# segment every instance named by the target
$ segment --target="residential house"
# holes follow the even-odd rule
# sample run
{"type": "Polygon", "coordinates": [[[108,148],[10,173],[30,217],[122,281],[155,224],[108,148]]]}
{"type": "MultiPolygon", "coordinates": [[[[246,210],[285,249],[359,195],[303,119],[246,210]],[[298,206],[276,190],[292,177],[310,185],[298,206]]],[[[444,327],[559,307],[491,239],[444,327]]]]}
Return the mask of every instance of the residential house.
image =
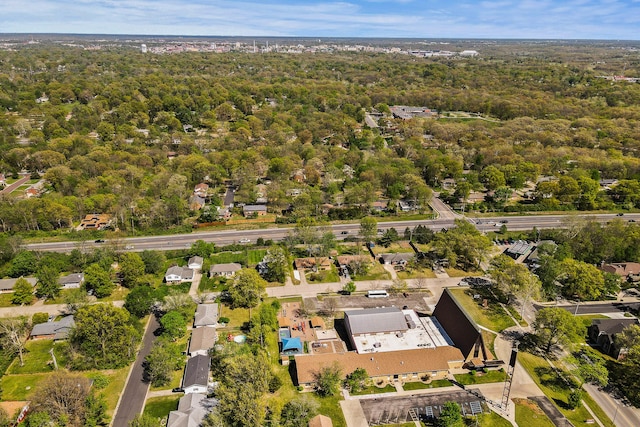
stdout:
{"type": "Polygon", "coordinates": [[[47,322],[34,325],[30,333],[29,338],[33,340],[42,339],[62,340],[67,338],[70,331],[75,325],[73,315],[63,317],[60,321],[47,322]]]}
{"type": "Polygon", "coordinates": [[[192,329],[191,334],[188,351],[189,356],[202,355],[207,355],[210,349],[214,346],[217,339],[217,335],[216,328],[212,327],[200,327],[192,329]]]}
{"type": "Polygon", "coordinates": [[[206,198],[208,194],[209,186],[208,184],[204,183],[200,183],[194,186],[194,194],[202,198],[206,198]]]}
{"type": "Polygon", "coordinates": [[[0,173],[0,187],[5,187],[6,185],[6,179],[4,173],[0,173]]]}
{"type": "Polygon", "coordinates": [[[639,280],[640,270],[640,263],[634,262],[616,263],[604,264],[604,262],[600,265],[600,270],[609,273],[615,274],[630,282],[634,282],[639,280]]]}
{"type": "Polygon", "coordinates": [[[203,265],[203,258],[199,256],[193,256],[195,257],[191,257],[188,261],[188,268],[192,269],[193,270],[201,270],[203,265]]]}
{"type": "Polygon", "coordinates": [[[385,253],[380,255],[380,260],[383,264],[388,265],[392,265],[395,270],[404,270],[409,262],[415,257],[415,253],[385,253]]]}
{"type": "Polygon", "coordinates": [[[622,359],[628,350],[622,346],[617,340],[618,335],[626,328],[632,325],[636,325],[640,324],[637,318],[631,319],[593,319],[591,324],[588,329],[588,335],[591,341],[601,348],[603,353],[607,354],[616,359],[622,359]]]}
{"type": "Polygon", "coordinates": [[[400,106],[390,106],[390,109],[394,118],[405,120],[408,120],[414,118],[430,118],[437,117],[438,114],[437,111],[424,107],[400,106]]]}
{"type": "Polygon", "coordinates": [[[85,217],[81,222],[78,229],[83,230],[103,230],[110,226],[112,220],[110,215],[106,214],[90,214],[85,216],[85,217]]]}
{"type": "Polygon", "coordinates": [[[198,304],[195,314],[194,327],[196,328],[208,326],[216,326],[217,324],[219,312],[218,311],[218,303],[212,303],[210,304],[198,304]]]}
{"type": "Polygon", "coordinates": [[[330,270],[332,265],[331,260],[327,257],[310,257],[306,258],[295,258],[294,263],[295,268],[299,271],[323,271],[330,270]]]}
{"type": "Polygon", "coordinates": [[[44,189],[44,180],[41,180],[36,183],[28,187],[25,191],[25,197],[29,198],[34,197],[38,197],[43,193],[44,189]]]}
{"type": "Polygon", "coordinates": [[[409,201],[403,200],[399,200],[397,203],[398,208],[403,212],[409,212],[414,211],[418,209],[418,206],[414,203],[409,201]]]}
{"type": "Polygon", "coordinates": [[[80,288],[84,280],[84,273],[73,273],[62,277],[58,279],[58,282],[63,289],[71,289],[80,288]]]}
{"type": "Polygon", "coordinates": [[[379,212],[383,212],[387,210],[388,206],[388,200],[378,200],[374,202],[373,201],[371,208],[372,211],[379,212]]]}
{"type": "Polygon", "coordinates": [[[190,197],[189,202],[189,209],[193,211],[197,211],[201,209],[205,206],[206,202],[204,198],[196,194],[194,194],[190,197]]]}
{"type": "Polygon", "coordinates": [[[265,205],[246,205],[244,206],[243,207],[243,213],[244,217],[259,216],[263,216],[267,214],[267,206],[265,205]]]}
{"type": "Polygon", "coordinates": [[[199,393],[189,393],[180,398],[177,410],[171,411],[169,414],[167,422],[167,427],[199,427],[206,416],[217,403],[215,399],[208,399],[205,394],[199,393]]]}
{"type": "Polygon", "coordinates": [[[218,219],[221,219],[226,221],[232,218],[232,214],[230,210],[231,209],[218,207],[217,210],[217,215],[218,219]]]}
{"type": "Polygon", "coordinates": [[[197,355],[188,359],[185,369],[182,386],[185,394],[196,393],[201,393],[206,394],[208,390],[209,380],[209,374],[211,362],[211,357],[208,355],[197,355]]]}
{"type": "Polygon", "coordinates": [[[165,274],[165,281],[167,284],[171,284],[189,282],[193,281],[194,274],[194,270],[184,267],[177,266],[173,266],[168,268],[165,274]]]}
{"type": "Polygon", "coordinates": [[[336,261],[340,274],[345,276],[349,273],[353,273],[354,268],[358,265],[367,265],[371,264],[371,257],[364,255],[341,255],[336,257],[336,261]]]}
{"type": "Polygon", "coordinates": [[[303,169],[298,169],[292,173],[291,180],[298,183],[302,183],[306,180],[306,176],[303,169]]]}
{"type": "MultiPolygon", "coordinates": [[[[0,279],[0,293],[9,293],[13,292],[13,289],[18,279],[16,278],[13,278],[9,279],[0,279]]],[[[29,277],[28,278],[24,278],[33,288],[36,284],[38,279],[29,277]]]]}
{"type": "Polygon", "coordinates": [[[242,265],[238,263],[224,263],[220,264],[216,264],[211,266],[209,272],[211,277],[215,276],[232,277],[234,276],[236,272],[242,269],[242,265]]]}

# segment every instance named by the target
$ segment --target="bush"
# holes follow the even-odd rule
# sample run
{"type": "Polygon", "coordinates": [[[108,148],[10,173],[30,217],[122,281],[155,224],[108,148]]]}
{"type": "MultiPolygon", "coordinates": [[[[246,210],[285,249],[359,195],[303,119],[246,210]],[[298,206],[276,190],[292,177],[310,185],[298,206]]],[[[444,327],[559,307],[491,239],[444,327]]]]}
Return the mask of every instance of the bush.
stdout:
{"type": "Polygon", "coordinates": [[[48,313],[40,312],[36,313],[34,313],[32,317],[32,323],[33,325],[47,322],[49,317],[48,313]]]}
{"type": "Polygon", "coordinates": [[[219,324],[220,323],[228,324],[230,321],[230,319],[226,317],[220,317],[218,320],[219,324]]]}

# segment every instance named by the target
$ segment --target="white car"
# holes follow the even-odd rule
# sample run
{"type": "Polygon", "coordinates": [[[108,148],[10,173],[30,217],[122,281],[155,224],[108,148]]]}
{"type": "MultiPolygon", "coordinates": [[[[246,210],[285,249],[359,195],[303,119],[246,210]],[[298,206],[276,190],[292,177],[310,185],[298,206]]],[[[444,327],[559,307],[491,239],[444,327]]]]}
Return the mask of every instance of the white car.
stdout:
{"type": "Polygon", "coordinates": [[[239,243],[250,243],[251,240],[247,238],[243,238],[239,240],[239,243]]]}

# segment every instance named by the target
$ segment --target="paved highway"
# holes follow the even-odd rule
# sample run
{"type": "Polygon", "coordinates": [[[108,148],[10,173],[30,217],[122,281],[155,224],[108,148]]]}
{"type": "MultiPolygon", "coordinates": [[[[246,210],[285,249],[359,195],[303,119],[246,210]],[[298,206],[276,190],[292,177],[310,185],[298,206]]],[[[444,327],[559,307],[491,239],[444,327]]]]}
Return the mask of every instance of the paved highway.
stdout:
{"type": "MultiPolygon", "coordinates": [[[[220,245],[237,243],[248,238],[250,243],[254,243],[260,237],[277,241],[282,239],[293,232],[294,227],[280,228],[272,228],[245,230],[227,230],[205,231],[183,234],[160,236],[125,238],[115,241],[111,240],[103,243],[96,243],[92,241],[74,241],[43,243],[33,243],[25,245],[26,249],[40,251],[69,252],[74,249],[86,250],[104,245],[114,245],[121,250],[132,251],[155,250],[173,250],[188,247],[197,240],[202,240],[220,245]]],[[[496,231],[503,223],[510,230],[518,231],[530,230],[534,227],[541,229],[566,227],[567,223],[577,218],[586,218],[603,222],[607,222],[617,218],[626,221],[632,220],[640,222],[640,214],[628,214],[620,218],[614,214],[600,214],[598,215],[549,215],[505,216],[486,218],[465,218],[483,232],[496,231]]],[[[418,225],[423,225],[435,231],[452,227],[455,220],[449,218],[440,219],[379,222],[378,228],[384,230],[394,227],[401,234],[407,226],[412,228],[418,225]]],[[[359,228],[359,223],[331,225],[331,230],[341,239],[357,235],[359,228]]]]}

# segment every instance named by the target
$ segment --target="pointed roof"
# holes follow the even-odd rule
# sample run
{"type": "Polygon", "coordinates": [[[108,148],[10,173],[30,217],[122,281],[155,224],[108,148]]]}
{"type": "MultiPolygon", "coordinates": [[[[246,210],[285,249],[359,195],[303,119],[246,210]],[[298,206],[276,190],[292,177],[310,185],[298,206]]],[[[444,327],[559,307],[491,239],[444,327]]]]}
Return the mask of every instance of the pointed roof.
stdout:
{"type": "Polygon", "coordinates": [[[289,351],[295,351],[299,352],[302,351],[302,345],[301,341],[299,337],[294,337],[296,338],[283,338],[282,341],[282,352],[289,351]]]}

